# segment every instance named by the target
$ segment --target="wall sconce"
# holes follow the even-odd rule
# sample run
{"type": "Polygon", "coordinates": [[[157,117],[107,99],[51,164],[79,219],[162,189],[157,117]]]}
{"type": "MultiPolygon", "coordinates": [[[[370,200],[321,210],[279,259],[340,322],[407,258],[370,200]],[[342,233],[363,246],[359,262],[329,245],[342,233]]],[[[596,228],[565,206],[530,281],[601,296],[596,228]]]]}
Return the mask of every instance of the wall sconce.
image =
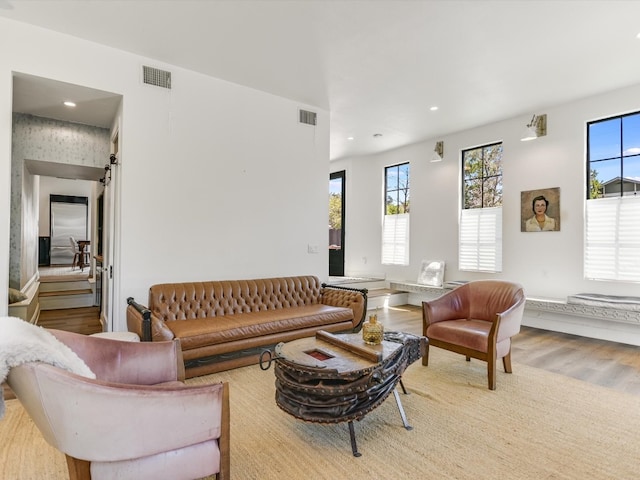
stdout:
{"type": "Polygon", "coordinates": [[[525,133],[521,139],[521,141],[527,141],[532,140],[547,134],[547,121],[546,123],[547,116],[546,114],[538,115],[534,114],[529,124],[527,124],[525,133]]]}
{"type": "Polygon", "coordinates": [[[434,152],[430,161],[433,162],[438,162],[443,160],[444,150],[444,142],[442,141],[437,141],[434,148],[434,152]]]}
{"type": "Polygon", "coordinates": [[[105,176],[100,179],[100,183],[102,183],[105,187],[110,183],[111,177],[111,168],[110,164],[106,164],[104,168],[105,172],[105,176]]]}
{"type": "Polygon", "coordinates": [[[118,160],[115,154],[111,154],[109,159],[109,163],[105,164],[104,168],[105,172],[105,176],[100,179],[100,183],[104,185],[105,187],[110,183],[112,175],[111,171],[112,167],[112,165],[118,165],[118,160]]]}

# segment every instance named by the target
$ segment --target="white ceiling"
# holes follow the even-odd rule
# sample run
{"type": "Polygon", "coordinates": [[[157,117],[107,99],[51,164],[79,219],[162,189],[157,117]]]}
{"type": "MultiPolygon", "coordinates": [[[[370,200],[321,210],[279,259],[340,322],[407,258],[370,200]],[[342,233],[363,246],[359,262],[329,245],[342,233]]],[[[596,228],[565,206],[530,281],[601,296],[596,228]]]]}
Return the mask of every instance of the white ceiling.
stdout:
{"type": "Polygon", "coordinates": [[[13,108],[14,112],[27,113],[42,117],[50,118],[106,128],[112,127],[122,97],[116,94],[71,84],[20,73],[14,73],[13,80],[13,108]],[[72,99],[77,105],[72,108],[65,107],[61,102],[72,99]]]}
{"type": "MultiPolygon", "coordinates": [[[[374,153],[509,118],[523,116],[523,126],[534,113],[545,113],[545,108],[640,82],[640,1],[522,0],[340,1],[288,0],[74,1],[0,0],[0,16],[61,32],[323,108],[330,110],[331,159],[374,153]]],[[[33,93],[24,95],[17,89],[14,110],[23,112],[33,93]]]]}

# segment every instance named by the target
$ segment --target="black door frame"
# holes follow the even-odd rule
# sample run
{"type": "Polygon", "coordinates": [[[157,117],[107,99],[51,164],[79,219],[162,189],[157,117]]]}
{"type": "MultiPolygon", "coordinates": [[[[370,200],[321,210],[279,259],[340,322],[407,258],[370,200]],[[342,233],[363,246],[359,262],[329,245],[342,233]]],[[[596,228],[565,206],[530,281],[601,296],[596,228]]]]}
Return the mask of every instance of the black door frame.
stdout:
{"type": "Polygon", "coordinates": [[[345,252],[345,229],[346,193],[346,170],[330,173],[330,180],[341,179],[341,222],[340,243],[341,247],[340,250],[329,250],[329,276],[344,276],[345,252]]]}

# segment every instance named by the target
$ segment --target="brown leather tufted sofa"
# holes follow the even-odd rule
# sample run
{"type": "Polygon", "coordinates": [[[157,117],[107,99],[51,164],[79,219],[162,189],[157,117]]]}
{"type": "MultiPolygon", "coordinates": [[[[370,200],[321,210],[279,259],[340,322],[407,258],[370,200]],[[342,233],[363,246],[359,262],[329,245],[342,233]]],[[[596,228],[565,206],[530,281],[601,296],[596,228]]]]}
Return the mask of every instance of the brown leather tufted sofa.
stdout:
{"type": "Polygon", "coordinates": [[[150,286],[148,308],[129,298],[127,310],[128,329],[138,334],[145,341],[154,341],[180,339],[187,378],[257,363],[263,350],[268,349],[279,343],[313,335],[319,330],[334,332],[357,332],[361,327],[367,308],[367,290],[325,285],[314,275],[276,278],[160,284],[150,286]]]}

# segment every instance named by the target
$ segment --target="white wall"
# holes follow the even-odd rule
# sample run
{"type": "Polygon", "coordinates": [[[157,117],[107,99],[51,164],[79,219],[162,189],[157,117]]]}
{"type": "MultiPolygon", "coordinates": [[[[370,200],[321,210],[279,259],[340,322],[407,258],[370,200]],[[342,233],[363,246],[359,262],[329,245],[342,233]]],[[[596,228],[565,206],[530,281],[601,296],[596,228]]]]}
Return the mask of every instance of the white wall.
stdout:
{"type": "Polygon", "coordinates": [[[50,163],[102,168],[109,153],[109,130],[102,128],[16,113],[13,116],[12,130],[11,181],[11,207],[9,285],[15,288],[22,288],[36,277],[38,265],[38,238],[40,229],[38,223],[40,216],[37,211],[48,207],[48,195],[44,204],[39,201],[39,176],[32,174],[27,161],[50,162],[50,163]]]}
{"type": "Polygon", "coordinates": [[[586,121],[640,110],[640,84],[568,104],[540,109],[536,114],[547,113],[548,135],[529,142],[521,142],[519,138],[531,115],[516,118],[449,135],[381,154],[332,162],[331,171],[347,170],[346,203],[346,274],[383,272],[389,280],[416,281],[422,260],[442,259],[446,261],[445,280],[470,280],[489,277],[515,280],[523,284],[529,296],[565,299],[567,295],[583,292],[625,295],[639,295],[639,284],[591,281],[583,279],[583,217],[586,186],[585,141],[586,121]],[[499,274],[475,274],[459,271],[457,259],[459,203],[461,195],[460,150],[501,140],[504,146],[503,207],[503,272],[499,274]],[[407,161],[411,162],[411,236],[410,265],[406,267],[388,267],[380,264],[383,186],[384,167],[407,161]],[[560,187],[561,232],[524,233],[520,231],[520,192],[552,187],[560,187]],[[429,163],[436,140],[444,140],[445,159],[438,163],[429,163]]]}
{"type": "MultiPolygon", "coordinates": [[[[146,304],[148,288],[152,283],[193,280],[244,278],[312,273],[326,279],[328,268],[327,249],[309,255],[307,245],[326,245],[328,158],[328,112],[319,109],[144,58],[19,23],[0,19],[0,45],[13,45],[0,56],[0,185],[9,185],[11,141],[11,73],[15,71],[117,93],[123,95],[120,164],[119,262],[116,267],[114,329],[125,329],[125,300],[129,295],[146,304]],[[172,89],[168,91],[140,83],[142,64],[172,71],[172,89]],[[314,128],[296,123],[299,106],[318,112],[318,126],[314,128]]],[[[9,188],[0,190],[0,289],[7,287],[8,243],[9,188]]],[[[6,299],[0,300],[0,315],[6,314],[6,299]]]]}

